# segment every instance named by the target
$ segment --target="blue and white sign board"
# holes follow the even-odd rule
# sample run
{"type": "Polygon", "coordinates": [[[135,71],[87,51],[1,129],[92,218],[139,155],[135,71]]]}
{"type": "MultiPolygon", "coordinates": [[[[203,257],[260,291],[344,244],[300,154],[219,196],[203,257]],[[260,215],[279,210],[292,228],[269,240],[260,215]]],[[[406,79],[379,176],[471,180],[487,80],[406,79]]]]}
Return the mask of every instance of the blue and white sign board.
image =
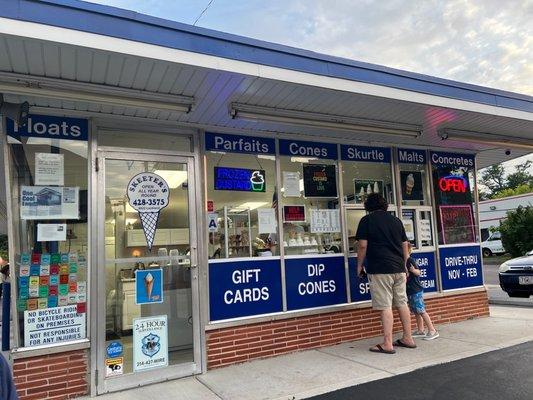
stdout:
{"type": "Polygon", "coordinates": [[[287,310],[294,310],[325,306],[346,303],[347,297],[344,261],[344,256],[330,257],[318,257],[314,258],[304,258],[286,259],[285,263],[287,310]]]}
{"type": "Polygon", "coordinates": [[[223,134],[207,132],[205,135],[205,149],[211,151],[252,154],[275,154],[275,139],[269,138],[223,134]]]}
{"type": "Polygon", "coordinates": [[[408,164],[425,164],[427,159],[425,150],[417,149],[408,149],[400,148],[397,150],[398,160],[399,163],[408,164]]]}
{"type": "Polygon", "coordinates": [[[252,260],[221,262],[209,262],[209,286],[210,320],[213,321],[278,312],[283,310],[281,275],[281,264],[279,259],[270,259],[266,260],[252,260]]]}
{"type": "Polygon", "coordinates": [[[28,124],[22,127],[17,125],[13,120],[6,118],[6,127],[7,135],[15,138],[22,137],[36,137],[52,139],[78,140],[87,141],[89,129],[87,119],[39,115],[30,114],[28,118],[28,124]]]}
{"type": "Polygon", "coordinates": [[[479,286],[483,285],[482,270],[482,262],[480,246],[476,245],[473,246],[467,246],[439,248],[440,264],[440,269],[442,285],[442,289],[445,290],[479,286]]]}
{"type": "Polygon", "coordinates": [[[424,252],[422,253],[412,253],[411,257],[415,262],[420,270],[421,274],[419,277],[421,283],[424,288],[424,293],[437,292],[436,274],[435,255],[433,252],[424,252]]]}
{"type": "Polygon", "coordinates": [[[369,282],[367,277],[361,278],[357,277],[357,257],[348,257],[349,272],[351,296],[351,302],[359,302],[371,300],[371,296],[370,291],[369,282]]]}
{"type": "Polygon", "coordinates": [[[142,318],[137,318],[133,320],[133,368],[135,372],[140,371],[168,366],[168,331],[167,314],[161,316],[157,316],[142,318]]]}
{"type": "Polygon", "coordinates": [[[471,154],[450,153],[446,152],[431,152],[430,155],[431,164],[438,167],[448,166],[455,167],[466,167],[473,168],[475,165],[475,156],[471,154]]]}
{"type": "Polygon", "coordinates": [[[391,163],[391,148],[374,147],[354,145],[341,145],[341,159],[348,161],[366,162],[383,163],[391,163]]]}
{"type": "Polygon", "coordinates": [[[338,157],[337,144],[306,141],[289,140],[281,139],[279,142],[280,150],[280,154],[283,155],[298,157],[326,159],[331,159],[336,160],[338,157]]]}
{"type": "Polygon", "coordinates": [[[162,268],[157,269],[139,270],[135,270],[135,303],[138,305],[156,303],[163,303],[163,279],[162,268]]]}
{"type": "Polygon", "coordinates": [[[120,357],[123,353],[123,345],[119,342],[114,341],[116,342],[112,342],[107,346],[106,351],[108,359],[109,358],[113,358],[120,357]]]}

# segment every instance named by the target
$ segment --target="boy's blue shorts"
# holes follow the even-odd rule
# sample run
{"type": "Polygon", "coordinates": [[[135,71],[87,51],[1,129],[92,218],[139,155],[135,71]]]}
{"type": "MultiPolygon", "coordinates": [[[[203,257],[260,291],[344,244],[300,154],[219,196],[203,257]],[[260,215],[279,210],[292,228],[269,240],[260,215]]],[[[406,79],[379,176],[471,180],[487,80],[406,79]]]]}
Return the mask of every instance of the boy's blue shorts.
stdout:
{"type": "Polygon", "coordinates": [[[408,295],[408,304],[410,309],[412,313],[417,314],[422,314],[426,311],[425,309],[425,305],[423,297],[423,291],[421,291],[416,293],[408,295]]]}

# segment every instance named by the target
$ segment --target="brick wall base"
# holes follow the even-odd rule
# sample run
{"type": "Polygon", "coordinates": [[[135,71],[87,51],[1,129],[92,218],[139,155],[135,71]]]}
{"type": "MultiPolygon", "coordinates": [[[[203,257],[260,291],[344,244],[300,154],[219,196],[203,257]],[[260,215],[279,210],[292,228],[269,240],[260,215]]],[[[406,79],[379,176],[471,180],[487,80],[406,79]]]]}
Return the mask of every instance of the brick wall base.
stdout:
{"type": "Polygon", "coordinates": [[[50,399],[59,400],[68,399],[86,394],[88,393],[88,383],[87,379],[88,369],[88,363],[87,350],[79,350],[69,352],[26,358],[15,359],[13,366],[13,373],[18,393],[20,400],[39,400],[50,399]]]}
{"type": "MultiPolygon", "coordinates": [[[[381,335],[380,314],[368,308],[359,308],[309,316],[299,317],[208,331],[206,335],[207,347],[208,369],[216,368],[246,361],[303,350],[333,345],[344,342],[381,335]]],[[[438,324],[456,322],[472,318],[489,316],[488,298],[485,291],[473,293],[442,297],[431,298],[426,300],[426,308],[434,323],[438,324]]],[[[394,330],[398,332],[401,328],[398,316],[395,312],[395,319],[394,330]]]]}

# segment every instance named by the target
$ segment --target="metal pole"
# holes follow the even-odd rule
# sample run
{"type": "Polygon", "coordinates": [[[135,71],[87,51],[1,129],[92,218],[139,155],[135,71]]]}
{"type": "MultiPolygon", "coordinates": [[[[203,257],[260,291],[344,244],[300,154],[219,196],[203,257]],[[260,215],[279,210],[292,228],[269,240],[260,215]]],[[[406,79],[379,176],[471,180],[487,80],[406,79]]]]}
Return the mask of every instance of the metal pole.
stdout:
{"type": "Polygon", "coordinates": [[[10,350],[10,312],[11,290],[11,286],[10,282],[3,282],[2,299],[2,351],[6,351],[10,350]]]}

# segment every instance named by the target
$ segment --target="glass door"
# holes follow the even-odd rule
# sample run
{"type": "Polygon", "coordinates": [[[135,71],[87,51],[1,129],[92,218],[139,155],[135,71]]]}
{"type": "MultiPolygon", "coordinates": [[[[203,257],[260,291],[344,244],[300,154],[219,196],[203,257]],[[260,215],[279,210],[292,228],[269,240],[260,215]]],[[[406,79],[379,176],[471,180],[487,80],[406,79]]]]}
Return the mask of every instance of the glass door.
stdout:
{"type": "Polygon", "coordinates": [[[182,157],[106,152],[99,152],[98,163],[99,265],[98,270],[99,324],[97,392],[102,393],[193,374],[200,371],[199,352],[199,327],[197,293],[196,215],[193,164],[192,159],[182,157]]]}

